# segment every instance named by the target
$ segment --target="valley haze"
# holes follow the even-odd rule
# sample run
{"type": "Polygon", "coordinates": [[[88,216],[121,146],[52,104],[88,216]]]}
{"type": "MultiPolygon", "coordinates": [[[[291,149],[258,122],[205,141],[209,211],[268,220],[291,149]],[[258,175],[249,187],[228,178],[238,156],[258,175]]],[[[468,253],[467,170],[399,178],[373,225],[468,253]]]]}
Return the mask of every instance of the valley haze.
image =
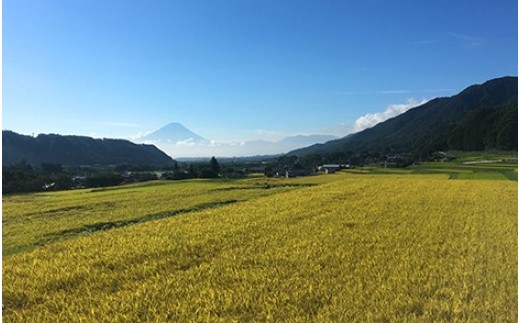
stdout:
{"type": "Polygon", "coordinates": [[[271,155],[282,154],[295,149],[319,143],[324,143],[338,138],[336,136],[328,135],[298,135],[286,137],[278,141],[259,140],[227,142],[218,142],[213,140],[209,140],[193,132],[177,122],[173,122],[155,131],[133,139],[134,142],[139,143],[153,144],[169,155],[175,158],[184,157],[209,157],[213,156],[226,157],[241,157],[263,155],[271,155]]]}
{"type": "Polygon", "coordinates": [[[133,136],[129,139],[136,143],[153,144],[174,158],[200,158],[213,156],[226,157],[242,157],[283,154],[293,150],[317,144],[321,144],[344,137],[350,134],[369,128],[425,103],[430,99],[417,100],[409,97],[405,103],[390,104],[383,111],[365,114],[358,117],[353,123],[341,122],[335,126],[322,130],[330,134],[300,134],[283,136],[281,132],[257,129],[258,135],[261,139],[245,140],[235,140],[225,141],[208,139],[192,131],[178,122],[172,122],[157,130],[133,136]],[[331,133],[342,133],[339,136],[331,133]],[[262,138],[267,136],[269,139],[262,138]]]}

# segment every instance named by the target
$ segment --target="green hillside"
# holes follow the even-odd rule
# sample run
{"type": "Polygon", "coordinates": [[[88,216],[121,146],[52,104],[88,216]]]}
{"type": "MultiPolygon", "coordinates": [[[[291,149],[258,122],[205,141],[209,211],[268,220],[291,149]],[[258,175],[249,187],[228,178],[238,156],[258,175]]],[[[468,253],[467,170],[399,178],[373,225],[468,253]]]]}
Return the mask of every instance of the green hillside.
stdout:
{"type": "Polygon", "coordinates": [[[438,150],[458,150],[479,151],[492,149],[507,150],[516,150],[518,145],[517,131],[518,127],[518,77],[504,77],[488,81],[483,84],[470,86],[459,94],[449,98],[437,98],[395,117],[380,123],[373,127],[334,141],[293,151],[287,154],[301,156],[315,154],[329,154],[337,152],[368,152],[384,154],[391,153],[413,153],[421,157],[438,150]]]}
{"type": "Polygon", "coordinates": [[[3,166],[14,164],[24,159],[33,166],[38,166],[43,163],[52,163],[72,166],[85,165],[118,165],[123,164],[146,165],[166,165],[173,162],[172,158],[152,145],[138,145],[126,140],[116,139],[98,139],[82,136],[64,136],[52,134],[47,135],[41,134],[36,137],[27,136],[4,130],[2,134],[2,160],[3,166]]]}

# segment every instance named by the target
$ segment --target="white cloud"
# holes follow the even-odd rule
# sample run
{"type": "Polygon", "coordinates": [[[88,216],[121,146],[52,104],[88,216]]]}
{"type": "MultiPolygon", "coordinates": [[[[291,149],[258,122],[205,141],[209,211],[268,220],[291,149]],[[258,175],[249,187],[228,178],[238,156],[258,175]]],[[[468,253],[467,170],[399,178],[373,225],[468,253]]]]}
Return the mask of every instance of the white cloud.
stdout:
{"type": "Polygon", "coordinates": [[[421,40],[413,42],[412,43],[412,44],[417,45],[431,45],[436,44],[440,41],[436,40],[428,39],[423,39],[425,40],[421,40]]]}
{"type": "MultiPolygon", "coordinates": [[[[190,137],[190,138],[184,140],[178,141],[175,144],[178,146],[190,146],[201,145],[201,144],[196,142],[193,138],[190,137]]],[[[168,142],[168,143],[172,143],[169,139],[168,142]]]]}
{"type": "Polygon", "coordinates": [[[406,94],[411,92],[411,90],[385,90],[380,92],[382,93],[380,94],[406,94]]]}
{"type": "Polygon", "coordinates": [[[447,34],[452,37],[456,39],[462,43],[468,45],[472,47],[476,47],[481,45],[487,41],[483,38],[465,34],[454,32],[448,32],[447,34]]]}
{"type": "Polygon", "coordinates": [[[403,113],[412,108],[423,104],[429,101],[425,99],[418,101],[413,98],[409,98],[406,103],[400,104],[392,104],[387,107],[383,112],[372,113],[366,114],[355,121],[354,126],[354,131],[357,132],[372,127],[377,124],[391,118],[403,113]]]}
{"type": "Polygon", "coordinates": [[[138,141],[140,139],[153,132],[154,131],[147,131],[143,132],[139,132],[135,134],[128,136],[127,138],[132,141],[138,141]]]}

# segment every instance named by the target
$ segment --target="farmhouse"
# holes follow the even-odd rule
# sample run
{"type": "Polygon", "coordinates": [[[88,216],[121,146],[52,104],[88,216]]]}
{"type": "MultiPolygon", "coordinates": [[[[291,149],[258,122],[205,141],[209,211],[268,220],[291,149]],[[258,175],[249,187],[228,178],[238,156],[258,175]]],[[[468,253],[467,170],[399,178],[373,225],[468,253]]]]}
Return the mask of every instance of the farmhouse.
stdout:
{"type": "Polygon", "coordinates": [[[72,180],[72,187],[74,188],[78,188],[78,189],[87,187],[88,179],[88,175],[84,174],[80,174],[82,175],[76,175],[71,178],[72,180]]]}
{"type": "Polygon", "coordinates": [[[41,187],[46,190],[50,190],[54,188],[56,184],[57,183],[53,182],[49,184],[46,183],[41,187]]]}
{"type": "Polygon", "coordinates": [[[341,168],[341,165],[337,164],[325,164],[321,166],[320,165],[319,170],[324,170],[326,174],[332,174],[334,173],[341,168]]]}
{"type": "Polygon", "coordinates": [[[456,159],[454,156],[448,155],[447,153],[440,151],[438,151],[433,153],[430,159],[435,161],[448,162],[453,160],[456,159]]]}

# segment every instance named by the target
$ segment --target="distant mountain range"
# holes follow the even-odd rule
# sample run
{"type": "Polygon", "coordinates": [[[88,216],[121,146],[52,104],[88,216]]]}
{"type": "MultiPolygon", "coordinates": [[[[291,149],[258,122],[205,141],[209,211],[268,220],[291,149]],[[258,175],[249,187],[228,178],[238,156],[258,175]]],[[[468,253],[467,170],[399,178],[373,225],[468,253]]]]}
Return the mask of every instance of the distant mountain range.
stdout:
{"type": "Polygon", "coordinates": [[[262,140],[250,141],[244,142],[240,147],[240,151],[243,152],[243,156],[283,154],[293,149],[318,143],[323,143],[332,140],[337,139],[337,137],[330,135],[298,135],[294,136],[290,136],[274,142],[262,140]]]}
{"type": "Polygon", "coordinates": [[[136,142],[153,144],[160,148],[171,156],[180,157],[199,157],[222,156],[229,157],[283,154],[293,149],[318,143],[322,143],[338,138],[330,135],[299,135],[287,137],[281,140],[273,142],[264,140],[259,140],[236,143],[222,143],[211,141],[199,135],[188,129],[179,123],[173,122],[151,133],[136,139],[136,142]]]}
{"type": "Polygon", "coordinates": [[[487,81],[483,84],[470,86],[457,95],[447,98],[437,98],[397,116],[362,131],[343,138],[291,151],[288,155],[305,156],[303,155],[360,152],[387,154],[392,153],[413,153],[420,156],[438,150],[451,150],[476,151],[493,149],[504,150],[517,150],[518,144],[518,77],[504,77],[487,81]]]}
{"type": "Polygon", "coordinates": [[[27,136],[4,130],[2,134],[2,164],[6,166],[16,163],[23,159],[33,166],[39,166],[43,163],[54,163],[73,166],[86,165],[118,165],[122,164],[141,165],[167,165],[173,163],[173,159],[152,145],[138,145],[126,140],[114,139],[97,139],[81,136],[65,136],[53,134],[41,134],[36,137],[27,136]]]}

